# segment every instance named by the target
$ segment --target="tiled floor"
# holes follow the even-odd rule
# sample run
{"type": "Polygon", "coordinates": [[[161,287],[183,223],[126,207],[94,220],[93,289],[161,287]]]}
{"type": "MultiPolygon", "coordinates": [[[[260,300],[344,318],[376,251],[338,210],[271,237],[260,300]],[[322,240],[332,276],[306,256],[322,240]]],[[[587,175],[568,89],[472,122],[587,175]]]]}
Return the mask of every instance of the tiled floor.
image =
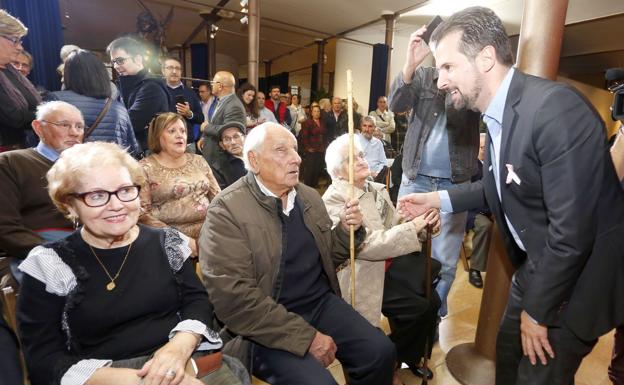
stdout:
{"type": "MultiPolygon", "coordinates": [[[[460,266],[457,271],[457,277],[449,296],[449,315],[440,323],[440,341],[434,347],[430,366],[434,371],[434,379],[429,381],[429,385],[460,385],[448,371],[445,361],[446,352],[456,345],[474,340],[482,291],[473,287],[468,283],[467,274],[460,266]]],[[[602,338],[589,356],[585,358],[576,376],[575,385],[610,385],[607,375],[607,370],[613,344],[613,336],[611,332],[602,338]]],[[[414,385],[421,384],[421,380],[413,375],[408,369],[400,370],[399,376],[405,385],[414,385]]],[[[329,368],[340,384],[345,384],[341,366],[336,362],[329,368]]],[[[252,385],[260,385],[265,383],[255,380],[252,385]]]]}

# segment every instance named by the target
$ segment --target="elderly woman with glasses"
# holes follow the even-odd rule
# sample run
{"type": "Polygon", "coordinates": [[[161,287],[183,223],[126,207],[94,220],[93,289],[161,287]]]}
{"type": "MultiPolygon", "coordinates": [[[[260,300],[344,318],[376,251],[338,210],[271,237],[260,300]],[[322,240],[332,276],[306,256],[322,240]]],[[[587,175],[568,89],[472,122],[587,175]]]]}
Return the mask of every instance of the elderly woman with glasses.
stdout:
{"type": "Polygon", "coordinates": [[[137,224],[140,208],[139,193],[144,177],[140,166],[126,151],[111,143],[94,142],[76,145],[64,151],[47,175],[49,196],[63,214],[82,224],[77,231],[62,240],[36,247],[19,267],[25,274],[18,302],[18,322],[31,383],[37,385],[56,383],[69,384],[197,384],[205,383],[241,384],[229,366],[239,368],[238,362],[223,357],[219,351],[222,345],[220,338],[211,328],[213,314],[212,305],[188,258],[191,254],[188,237],[171,228],[157,229],[137,224]],[[223,358],[227,365],[220,365],[223,358]]]}
{"type": "Polygon", "coordinates": [[[140,161],[146,177],[142,192],[142,206],[145,212],[140,221],[154,227],[173,227],[189,237],[193,256],[197,255],[196,241],[204,221],[209,203],[220,191],[219,185],[212,172],[211,168],[202,156],[185,152],[187,143],[187,129],[185,120],[181,115],[174,113],[161,113],[151,121],[148,131],[148,144],[151,154],[140,161]]]}
{"type": "Polygon", "coordinates": [[[35,118],[36,107],[41,101],[40,95],[30,81],[11,64],[23,50],[22,39],[27,33],[27,29],[20,21],[9,14],[4,10],[0,10],[0,152],[18,148],[23,148],[36,145],[35,137],[30,124],[35,118]]]}
{"type": "MultiPolygon", "coordinates": [[[[411,221],[400,223],[400,219],[396,213],[385,185],[371,181],[370,170],[359,143],[354,140],[354,197],[359,199],[364,226],[367,230],[366,238],[358,250],[355,264],[356,288],[355,309],[373,325],[379,327],[383,307],[384,314],[388,317],[391,331],[390,339],[395,343],[399,362],[405,362],[415,370],[424,353],[424,341],[428,334],[432,335],[435,328],[439,297],[428,301],[424,298],[423,269],[425,260],[420,254],[408,255],[421,250],[421,242],[426,235],[425,227],[430,224],[434,232],[439,230],[439,214],[435,209],[411,221]],[[395,278],[395,272],[412,274],[403,282],[395,278]]],[[[349,135],[344,133],[328,145],[325,156],[327,171],[333,181],[322,197],[335,226],[339,221],[340,210],[348,199],[350,192],[348,159],[349,135]]],[[[337,272],[343,298],[349,303],[351,294],[350,267],[342,265],[337,272]]],[[[395,375],[395,384],[401,383],[395,375]]]]}

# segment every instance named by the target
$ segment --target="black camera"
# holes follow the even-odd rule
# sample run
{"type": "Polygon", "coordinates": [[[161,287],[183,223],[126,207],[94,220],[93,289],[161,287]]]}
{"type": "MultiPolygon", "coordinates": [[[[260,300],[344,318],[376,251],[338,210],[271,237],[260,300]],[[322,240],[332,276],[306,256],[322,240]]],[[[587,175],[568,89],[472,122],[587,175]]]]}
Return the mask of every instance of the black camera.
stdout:
{"type": "Polygon", "coordinates": [[[607,70],[605,74],[605,78],[607,85],[607,89],[614,94],[614,101],[612,107],[612,120],[619,120],[624,122],[624,68],[612,68],[607,70]]]}

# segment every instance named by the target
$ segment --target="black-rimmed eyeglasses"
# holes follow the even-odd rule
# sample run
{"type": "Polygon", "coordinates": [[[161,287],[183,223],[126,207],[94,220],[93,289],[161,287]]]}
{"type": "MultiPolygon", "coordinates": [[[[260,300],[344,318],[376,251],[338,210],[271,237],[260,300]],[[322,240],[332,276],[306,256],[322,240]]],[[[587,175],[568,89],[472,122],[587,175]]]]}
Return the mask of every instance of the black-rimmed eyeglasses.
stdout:
{"type": "Polygon", "coordinates": [[[131,59],[131,57],[116,57],[118,58],[111,59],[111,64],[120,66],[125,64],[126,60],[131,59]]]}
{"type": "Polygon", "coordinates": [[[134,200],[139,196],[140,186],[136,185],[124,186],[115,191],[99,190],[82,193],[75,193],[71,195],[82,200],[88,207],[100,207],[106,205],[110,201],[111,195],[115,195],[121,202],[130,202],[134,200]]]}

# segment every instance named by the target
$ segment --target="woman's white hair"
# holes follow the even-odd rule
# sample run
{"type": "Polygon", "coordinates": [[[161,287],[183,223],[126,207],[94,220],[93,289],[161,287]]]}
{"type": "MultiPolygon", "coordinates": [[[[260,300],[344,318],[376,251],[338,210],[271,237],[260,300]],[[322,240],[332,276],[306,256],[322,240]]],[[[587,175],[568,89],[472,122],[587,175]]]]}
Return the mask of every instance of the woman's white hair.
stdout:
{"type": "Polygon", "coordinates": [[[296,139],[292,133],[282,125],[272,122],[265,122],[253,128],[247,135],[245,139],[243,150],[243,159],[245,167],[248,171],[254,172],[254,171],[249,161],[248,153],[252,151],[255,155],[259,153],[264,143],[266,136],[268,127],[274,127],[283,129],[292,135],[296,143],[296,139]]]}
{"type": "MultiPolygon", "coordinates": [[[[330,143],[326,150],[325,156],[325,160],[327,171],[333,181],[339,179],[338,173],[340,172],[343,163],[348,155],[349,138],[349,134],[343,134],[330,143]]],[[[357,153],[362,151],[359,141],[354,137],[354,152],[357,153]]]]}

